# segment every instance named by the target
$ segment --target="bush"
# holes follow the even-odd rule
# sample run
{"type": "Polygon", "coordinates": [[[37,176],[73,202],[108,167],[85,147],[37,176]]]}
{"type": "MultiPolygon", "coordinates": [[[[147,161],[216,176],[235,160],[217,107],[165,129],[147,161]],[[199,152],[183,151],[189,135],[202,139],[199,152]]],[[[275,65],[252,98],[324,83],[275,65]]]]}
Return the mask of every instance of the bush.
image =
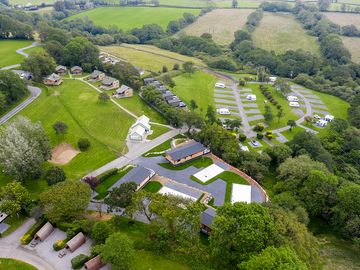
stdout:
{"type": "Polygon", "coordinates": [[[45,175],[45,179],[47,182],[49,186],[66,180],[66,176],[64,170],[61,168],[54,166],[47,171],[45,175]]]}
{"type": "Polygon", "coordinates": [[[90,146],[90,141],[86,138],[80,138],[78,141],[78,148],[83,152],[88,150],[90,146]]]}
{"type": "Polygon", "coordinates": [[[180,66],[179,68],[179,64],[176,63],[175,65],[174,63],[173,70],[179,70],[180,66]]]}
{"type": "Polygon", "coordinates": [[[244,142],[247,138],[245,134],[239,134],[239,140],[240,142],[244,142]]]}
{"type": "Polygon", "coordinates": [[[53,245],[53,249],[56,251],[58,251],[62,249],[66,246],[66,241],[64,240],[57,240],[53,245]]]}
{"type": "Polygon", "coordinates": [[[26,245],[29,244],[34,237],[36,233],[46,222],[45,220],[42,220],[37,222],[21,237],[21,239],[20,240],[22,245],[26,245]]]}
{"type": "Polygon", "coordinates": [[[253,130],[259,132],[263,131],[264,129],[264,125],[262,123],[258,123],[254,128],[253,130]]]}
{"type": "Polygon", "coordinates": [[[264,135],[261,133],[257,133],[257,137],[259,140],[263,139],[264,135]]]}
{"type": "Polygon", "coordinates": [[[270,141],[273,137],[273,134],[270,132],[266,132],[265,137],[269,139],[270,141]]]}
{"type": "Polygon", "coordinates": [[[84,264],[86,262],[90,259],[89,258],[87,255],[83,254],[80,254],[71,259],[71,264],[73,269],[80,269],[84,264]]]}

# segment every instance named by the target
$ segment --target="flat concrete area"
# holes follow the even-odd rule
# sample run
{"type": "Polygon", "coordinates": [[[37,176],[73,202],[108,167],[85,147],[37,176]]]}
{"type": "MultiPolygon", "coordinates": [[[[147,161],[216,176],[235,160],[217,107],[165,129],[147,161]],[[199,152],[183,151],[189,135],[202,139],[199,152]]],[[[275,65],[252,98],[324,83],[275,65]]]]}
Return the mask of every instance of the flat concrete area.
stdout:
{"type": "Polygon", "coordinates": [[[242,202],[251,203],[251,193],[252,187],[249,185],[237,184],[233,184],[232,187],[232,193],[231,202],[233,203],[238,202],[242,202]]]}
{"type": "Polygon", "coordinates": [[[219,166],[215,164],[213,164],[209,166],[195,174],[194,176],[202,182],[205,183],[209,180],[213,178],[224,171],[224,169],[219,166]]]}

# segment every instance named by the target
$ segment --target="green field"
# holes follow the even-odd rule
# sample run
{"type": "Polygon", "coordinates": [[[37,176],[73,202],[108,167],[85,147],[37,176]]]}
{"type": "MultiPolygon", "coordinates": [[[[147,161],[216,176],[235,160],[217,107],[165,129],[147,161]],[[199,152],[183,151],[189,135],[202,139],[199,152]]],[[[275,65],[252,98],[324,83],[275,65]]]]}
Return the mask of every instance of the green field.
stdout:
{"type": "Polygon", "coordinates": [[[31,53],[44,51],[44,50],[43,46],[35,46],[37,47],[33,47],[29,49],[23,51],[26,53],[31,54],[31,53]]]}
{"type": "Polygon", "coordinates": [[[356,37],[347,37],[343,36],[341,37],[345,47],[350,51],[351,55],[351,60],[356,63],[360,63],[360,52],[359,48],[360,44],[360,38],[356,37]]]}
{"type": "Polygon", "coordinates": [[[38,269],[31,265],[21,261],[13,259],[10,259],[0,258],[0,270],[34,270],[38,269]]]}
{"type": "Polygon", "coordinates": [[[16,64],[20,64],[23,60],[25,58],[21,55],[16,53],[16,50],[27,46],[31,45],[33,41],[17,40],[0,40],[0,68],[16,64]]]}
{"type": "Polygon", "coordinates": [[[214,88],[217,78],[209,74],[202,71],[197,71],[193,74],[183,74],[173,78],[176,85],[172,91],[189,106],[192,99],[196,102],[198,107],[197,111],[204,115],[206,114],[207,108],[210,105],[214,107],[214,88]]]}
{"type": "Polygon", "coordinates": [[[292,15],[281,13],[264,13],[264,16],[259,25],[253,33],[253,39],[256,46],[269,51],[274,51],[277,53],[282,53],[288,50],[293,50],[302,49],[315,54],[319,54],[319,46],[315,37],[309,36],[299,23],[295,21],[292,15]]]}
{"type": "Polygon", "coordinates": [[[105,7],[101,7],[83,12],[70,17],[66,20],[72,20],[72,19],[88,17],[91,20],[97,25],[104,26],[112,26],[114,25],[124,30],[129,30],[134,28],[141,27],[148,24],[156,24],[160,25],[165,30],[170,21],[178,19],[182,17],[185,12],[190,13],[197,15],[201,12],[199,9],[164,8],[160,7],[153,8],[149,7],[113,7],[109,8],[105,7]]]}

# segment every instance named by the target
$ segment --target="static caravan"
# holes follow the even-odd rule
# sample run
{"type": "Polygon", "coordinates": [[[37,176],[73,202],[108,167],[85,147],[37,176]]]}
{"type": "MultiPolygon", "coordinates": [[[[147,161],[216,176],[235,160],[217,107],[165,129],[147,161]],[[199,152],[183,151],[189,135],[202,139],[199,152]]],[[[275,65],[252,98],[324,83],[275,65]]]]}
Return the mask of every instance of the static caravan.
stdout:
{"type": "Polygon", "coordinates": [[[228,108],[219,108],[221,109],[217,109],[217,113],[221,115],[230,115],[231,114],[228,108]]]}
{"type": "Polygon", "coordinates": [[[287,95],[287,100],[291,102],[298,102],[299,100],[297,96],[289,95],[288,97],[287,95]]]}
{"type": "Polygon", "coordinates": [[[215,85],[215,87],[220,88],[224,88],[227,86],[225,84],[221,82],[217,82],[215,85]]]}
{"type": "Polygon", "coordinates": [[[247,96],[246,98],[247,100],[256,101],[256,95],[252,94],[248,95],[247,96]]]}
{"type": "Polygon", "coordinates": [[[330,121],[334,120],[334,116],[332,115],[326,115],[324,119],[328,122],[332,122],[330,121]]]}
{"type": "Polygon", "coordinates": [[[289,106],[292,107],[300,107],[299,103],[297,102],[289,102],[289,106]]]}

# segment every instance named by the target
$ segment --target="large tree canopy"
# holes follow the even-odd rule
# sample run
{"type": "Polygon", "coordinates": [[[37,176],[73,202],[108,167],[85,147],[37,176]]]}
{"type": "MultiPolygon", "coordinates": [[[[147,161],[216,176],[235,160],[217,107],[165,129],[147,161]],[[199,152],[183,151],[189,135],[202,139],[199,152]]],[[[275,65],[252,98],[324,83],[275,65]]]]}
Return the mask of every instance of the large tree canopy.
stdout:
{"type": "Polygon", "coordinates": [[[38,82],[42,82],[43,78],[50,74],[54,72],[56,65],[55,61],[47,52],[41,51],[40,52],[36,52],[32,53],[29,57],[24,60],[22,64],[22,68],[32,73],[33,75],[33,79],[38,82]]]}
{"type": "Polygon", "coordinates": [[[0,212],[3,212],[9,215],[19,214],[29,203],[30,201],[30,195],[26,188],[22,186],[19,182],[10,182],[5,186],[1,188],[0,193],[0,212]]]}

